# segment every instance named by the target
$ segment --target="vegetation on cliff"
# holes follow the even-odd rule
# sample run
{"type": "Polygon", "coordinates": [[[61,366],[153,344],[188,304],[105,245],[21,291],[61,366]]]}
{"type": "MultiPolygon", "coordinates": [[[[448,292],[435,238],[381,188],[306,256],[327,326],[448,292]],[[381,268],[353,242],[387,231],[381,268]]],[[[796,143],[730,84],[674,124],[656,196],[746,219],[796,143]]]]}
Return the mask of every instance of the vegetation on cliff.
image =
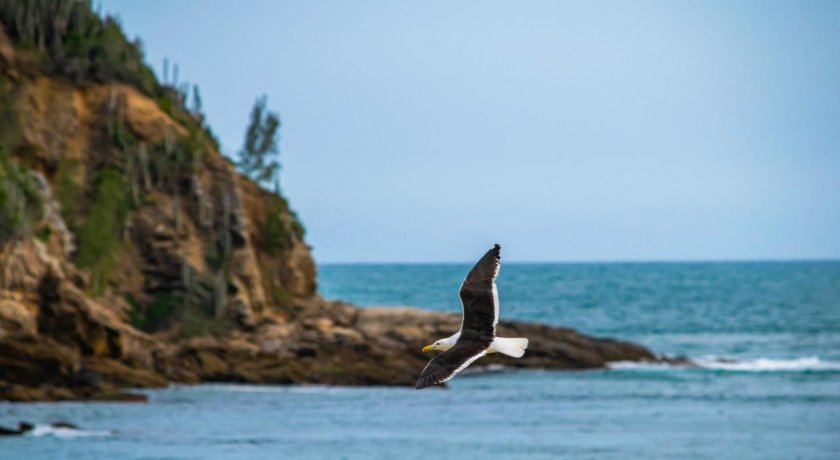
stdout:
{"type": "Polygon", "coordinates": [[[239,154],[240,160],[236,163],[240,170],[248,177],[258,183],[275,183],[275,191],[278,191],[277,181],[279,168],[279,161],[274,157],[278,155],[278,145],[277,138],[280,125],[279,116],[274,112],[267,111],[266,107],[267,99],[264,95],[256,101],[252,109],[249,124],[246,131],[244,145],[239,154]]]}
{"type": "MultiPolygon", "coordinates": [[[[116,18],[96,14],[89,1],[65,0],[0,1],[0,16],[5,32],[14,43],[14,56],[5,59],[2,85],[4,126],[0,146],[11,154],[2,156],[0,182],[0,237],[28,236],[39,219],[39,197],[31,184],[33,174],[41,173],[55,190],[61,215],[74,241],[68,257],[90,275],[89,291],[93,296],[110,292],[124,297],[137,324],[149,331],[167,329],[189,317],[212,323],[219,318],[241,321],[244,313],[230,313],[231,294],[236,294],[237,249],[247,244],[265,248],[269,258],[276,259],[303,242],[303,228],[276,187],[279,117],[266,109],[264,97],[255,103],[238,166],[250,179],[267,184],[274,182],[276,196],[262,194],[266,203],[256,215],[246,216],[238,193],[231,188],[236,179],[208,173],[208,166],[218,165],[217,143],[204,123],[198,87],[192,87],[192,100],[188,100],[189,87],[176,81],[160,83],[144,62],[140,42],[126,39],[116,18]],[[44,120],[34,120],[25,97],[43,89],[33,84],[44,76],[55,77],[88,94],[107,86],[108,94],[99,93],[95,105],[88,104],[87,126],[79,124],[83,118],[76,105],[68,106],[66,116],[75,119],[78,130],[90,129],[83,140],[66,132],[67,145],[85,143],[89,151],[55,153],[56,158],[50,158],[42,152],[56,146],[37,141],[27,127],[44,120]],[[137,277],[116,266],[116,260],[130,259],[138,245],[138,217],[160,220],[153,210],[165,215],[177,241],[194,233],[202,243],[200,261],[166,261],[180,264],[175,279],[144,281],[126,289],[124,277],[137,277]],[[132,102],[138,99],[114,83],[128,83],[154,102],[162,113],[153,116],[170,118],[158,126],[140,126],[132,102]],[[247,216],[266,225],[251,239],[236,230],[247,216]],[[180,298],[176,309],[170,298],[180,298]],[[100,123],[89,123],[93,115],[100,123]]],[[[274,276],[266,276],[263,291],[284,293],[295,291],[274,276]]],[[[49,100],[69,87],[54,87],[43,96],[49,100]]],[[[277,270],[267,261],[257,265],[266,270],[277,270]]],[[[47,234],[51,229],[50,222],[41,222],[47,234]]],[[[257,301],[262,303],[278,296],[272,295],[257,301]]]]}
{"type": "Polygon", "coordinates": [[[108,16],[103,18],[94,12],[90,1],[68,0],[0,0],[0,18],[8,34],[16,41],[18,47],[32,55],[32,64],[45,73],[65,76],[74,82],[82,84],[97,82],[120,81],[131,84],[150,96],[157,96],[163,93],[150,68],[144,64],[140,40],[131,41],[126,38],[116,18],[108,16]]]}
{"type": "Polygon", "coordinates": [[[92,271],[93,287],[93,292],[97,293],[101,291],[108,282],[108,276],[117,260],[117,256],[120,243],[119,235],[128,213],[128,205],[129,199],[123,174],[116,169],[107,167],[97,170],[92,199],[87,215],[77,230],[79,245],[74,259],[78,267],[88,268],[92,271]]]}
{"type": "Polygon", "coordinates": [[[30,235],[34,226],[41,214],[41,203],[34,180],[28,173],[26,169],[10,161],[4,147],[0,144],[0,244],[13,237],[25,237],[30,235]]]}

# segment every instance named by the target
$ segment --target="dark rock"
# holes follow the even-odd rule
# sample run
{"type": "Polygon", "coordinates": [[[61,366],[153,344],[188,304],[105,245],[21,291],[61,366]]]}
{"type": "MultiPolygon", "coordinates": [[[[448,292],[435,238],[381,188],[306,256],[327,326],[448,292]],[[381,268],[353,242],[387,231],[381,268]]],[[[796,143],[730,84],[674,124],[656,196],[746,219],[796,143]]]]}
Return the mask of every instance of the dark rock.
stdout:
{"type": "Polygon", "coordinates": [[[52,427],[57,428],[63,428],[68,429],[79,430],[79,427],[74,424],[68,422],[60,421],[59,422],[55,422],[50,424],[52,427]]]}
{"type": "Polygon", "coordinates": [[[3,427],[0,427],[0,436],[10,436],[19,435],[23,433],[18,429],[11,429],[3,427]]]}
{"type": "Polygon", "coordinates": [[[0,436],[13,436],[22,435],[34,429],[34,425],[27,422],[20,422],[17,429],[9,429],[11,428],[0,427],[0,436]]]}

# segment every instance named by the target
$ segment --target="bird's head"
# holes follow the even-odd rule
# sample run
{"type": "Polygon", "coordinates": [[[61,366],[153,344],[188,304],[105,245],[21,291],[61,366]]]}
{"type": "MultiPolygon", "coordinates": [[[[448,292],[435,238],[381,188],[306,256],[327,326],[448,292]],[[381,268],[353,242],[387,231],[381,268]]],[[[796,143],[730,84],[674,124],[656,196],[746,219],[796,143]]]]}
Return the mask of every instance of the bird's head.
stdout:
{"type": "Polygon", "coordinates": [[[423,352],[427,352],[435,350],[440,351],[445,351],[449,349],[452,345],[445,339],[441,339],[429,345],[424,346],[422,350],[423,352]]]}

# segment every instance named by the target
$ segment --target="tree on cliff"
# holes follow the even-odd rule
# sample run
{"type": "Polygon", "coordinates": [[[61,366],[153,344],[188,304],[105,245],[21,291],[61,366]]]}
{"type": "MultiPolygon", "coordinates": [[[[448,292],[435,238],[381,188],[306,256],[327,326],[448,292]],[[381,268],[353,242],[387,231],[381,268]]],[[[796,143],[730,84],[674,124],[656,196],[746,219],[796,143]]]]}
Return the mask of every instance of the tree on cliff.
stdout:
{"type": "Polygon", "coordinates": [[[277,176],[280,166],[278,159],[279,155],[277,140],[278,131],[280,127],[280,121],[277,114],[266,109],[267,96],[262,96],[256,100],[250,116],[250,122],[246,131],[244,145],[239,154],[238,168],[247,176],[257,182],[265,184],[273,182],[278,189],[277,176]]]}

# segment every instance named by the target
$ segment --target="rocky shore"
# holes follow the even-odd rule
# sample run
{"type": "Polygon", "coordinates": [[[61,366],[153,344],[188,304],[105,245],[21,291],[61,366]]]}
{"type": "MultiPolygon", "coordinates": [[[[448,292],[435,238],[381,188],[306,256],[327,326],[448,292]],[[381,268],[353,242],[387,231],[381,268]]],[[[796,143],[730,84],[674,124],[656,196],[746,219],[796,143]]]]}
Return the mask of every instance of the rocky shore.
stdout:
{"type": "MultiPolygon", "coordinates": [[[[8,245],[4,248],[0,286],[0,399],[15,401],[60,400],[139,401],[143,396],[122,391],[129,387],[162,387],[171,382],[240,382],[274,384],[312,383],[342,385],[412,385],[430,356],[420,351],[420,347],[459,328],[460,316],[407,307],[381,307],[359,308],[340,302],[327,301],[316,295],[294,299],[292,314],[270,309],[257,316],[254,324],[240,325],[224,333],[183,338],[141,331],[124,321],[104,299],[90,298],[76,283],[83,283],[84,277],[76,268],[50,256],[42,242],[36,240],[8,245]]],[[[501,363],[522,368],[565,369],[599,368],[611,361],[654,361],[658,358],[644,347],[627,342],[589,337],[571,329],[524,322],[502,321],[499,326],[501,335],[529,337],[531,346],[523,360],[486,357],[481,364],[501,363]]]]}
{"type": "MultiPolygon", "coordinates": [[[[203,336],[174,342],[91,321],[91,317],[75,316],[74,331],[82,333],[75,345],[47,335],[22,333],[4,336],[0,344],[0,398],[13,401],[64,400],[71,399],[129,401],[142,400],[142,396],[123,392],[125,387],[160,387],[169,383],[230,382],[276,384],[313,383],[335,385],[412,385],[430,356],[419,351],[423,344],[458,329],[460,316],[407,307],[357,308],[347,304],[327,301],[314,297],[300,304],[307,312],[290,321],[266,321],[252,331],[235,331],[223,336],[203,336]]],[[[496,363],[521,368],[559,369],[584,369],[604,367],[610,361],[654,361],[658,358],[643,346],[617,340],[592,338],[574,330],[531,323],[504,321],[499,326],[501,335],[529,337],[531,344],[525,357],[518,360],[490,357],[481,360],[484,365],[496,363]]]]}

